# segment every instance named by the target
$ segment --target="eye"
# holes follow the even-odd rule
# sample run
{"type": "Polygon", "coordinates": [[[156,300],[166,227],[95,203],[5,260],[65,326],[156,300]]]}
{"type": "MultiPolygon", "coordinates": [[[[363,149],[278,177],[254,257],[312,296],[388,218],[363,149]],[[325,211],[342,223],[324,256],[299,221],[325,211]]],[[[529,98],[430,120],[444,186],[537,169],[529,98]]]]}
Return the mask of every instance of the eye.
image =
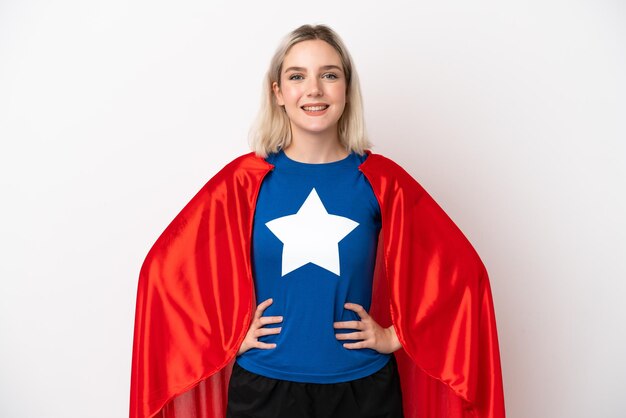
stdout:
{"type": "Polygon", "coordinates": [[[325,78],[331,79],[335,80],[333,79],[338,79],[338,76],[336,74],[332,73],[327,73],[322,76],[325,78]]]}
{"type": "Polygon", "coordinates": [[[289,76],[289,80],[299,80],[303,79],[302,75],[300,74],[291,74],[293,75],[289,76]]]}

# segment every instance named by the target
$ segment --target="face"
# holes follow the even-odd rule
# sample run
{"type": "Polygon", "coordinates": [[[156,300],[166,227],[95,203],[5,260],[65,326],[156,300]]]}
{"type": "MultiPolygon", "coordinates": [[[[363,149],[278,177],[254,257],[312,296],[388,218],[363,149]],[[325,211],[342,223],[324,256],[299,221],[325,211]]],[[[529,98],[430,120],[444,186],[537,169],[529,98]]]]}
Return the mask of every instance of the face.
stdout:
{"type": "Polygon", "coordinates": [[[337,136],[338,121],[343,113],[346,103],[346,93],[347,83],[340,57],[334,48],[324,41],[320,40],[310,40],[297,43],[291,47],[283,62],[281,73],[281,86],[274,82],[273,88],[277,103],[284,107],[291,123],[291,127],[294,138],[314,135],[319,136],[326,135],[337,136]]]}

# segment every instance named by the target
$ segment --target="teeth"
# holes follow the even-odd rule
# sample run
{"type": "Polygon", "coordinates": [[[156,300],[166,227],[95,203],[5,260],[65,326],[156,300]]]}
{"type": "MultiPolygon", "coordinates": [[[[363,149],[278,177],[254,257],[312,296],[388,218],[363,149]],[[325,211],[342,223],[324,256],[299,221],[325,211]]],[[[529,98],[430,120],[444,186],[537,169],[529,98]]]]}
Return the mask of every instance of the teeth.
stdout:
{"type": "Polygon", "coordinates": [[[318,111],[326,109],[328,106],[324,105],[326,106],[319,106],[303,107],[304,110],[309,111],[318,111]]]}

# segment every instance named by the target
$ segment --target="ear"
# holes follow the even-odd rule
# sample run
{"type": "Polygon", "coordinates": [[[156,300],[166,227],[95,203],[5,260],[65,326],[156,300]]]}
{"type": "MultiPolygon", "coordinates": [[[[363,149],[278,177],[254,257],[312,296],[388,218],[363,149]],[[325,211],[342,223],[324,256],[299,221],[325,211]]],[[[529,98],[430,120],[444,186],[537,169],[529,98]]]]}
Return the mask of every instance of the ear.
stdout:
{"type": "Polygon", "coordinates": [[[273,82],[272,85],[273,92],[275,96],[278,105],[280,106],[284,106],[284,102],[281,90],[280,89],[277,82],[273,82]]]}

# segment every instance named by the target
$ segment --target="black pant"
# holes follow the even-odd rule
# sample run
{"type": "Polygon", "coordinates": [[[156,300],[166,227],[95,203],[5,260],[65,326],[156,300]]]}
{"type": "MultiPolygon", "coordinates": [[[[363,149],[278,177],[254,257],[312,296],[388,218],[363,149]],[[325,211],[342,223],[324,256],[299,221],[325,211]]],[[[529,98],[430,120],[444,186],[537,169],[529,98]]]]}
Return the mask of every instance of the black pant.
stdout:
{"type": "Polygon", "coordinates": [[[268,378],[245,370],[235,362],[228,390],[227,418],[397,418],[403,418],[401,387],[395,358],[392,354],[388,363],[376,373],[366,377],[346,382],[327,384],[304,383],[268,378]]]}

